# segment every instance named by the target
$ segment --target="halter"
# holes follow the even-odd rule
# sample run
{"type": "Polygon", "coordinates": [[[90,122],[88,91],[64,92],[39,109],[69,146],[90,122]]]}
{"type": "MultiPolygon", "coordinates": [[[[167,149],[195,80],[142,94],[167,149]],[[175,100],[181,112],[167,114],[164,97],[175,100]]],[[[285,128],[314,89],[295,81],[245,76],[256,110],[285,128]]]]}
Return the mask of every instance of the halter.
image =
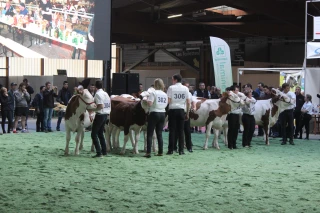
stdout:
{"type": "Polygon", "coordinates": [[[84,100],[80,95],[78,95],[79,97],[87,106],[95,103],[96,102],[93,102],[89,103],[84,100]]]}

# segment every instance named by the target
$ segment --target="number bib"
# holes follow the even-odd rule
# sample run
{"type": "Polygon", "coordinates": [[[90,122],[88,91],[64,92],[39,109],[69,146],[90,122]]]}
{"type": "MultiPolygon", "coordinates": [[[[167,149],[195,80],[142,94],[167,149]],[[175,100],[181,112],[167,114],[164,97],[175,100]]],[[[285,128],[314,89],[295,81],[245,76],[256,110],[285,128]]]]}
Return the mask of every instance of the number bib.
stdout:
{"type": "Polygon", "coordinates": [[[111,107],[110,99],[109,101],[104,103],[104,109],[112,108],[111,107]]]}
{"type": "Polygon", "coordinates": [[[156,100],[156,105],[159,106],[163,106],[164,108],[166,107],[168,102],[167,100],[167,96],[165,95],[160,94],[162,95],[157,95],[156,100]]]}
{"type": "Polygon", "coordinates": [[[173,94],[173,99],[179,101],[183,101],[187,99],[187,97],[185,93],[185,91],[174,91],[173,94]]]}

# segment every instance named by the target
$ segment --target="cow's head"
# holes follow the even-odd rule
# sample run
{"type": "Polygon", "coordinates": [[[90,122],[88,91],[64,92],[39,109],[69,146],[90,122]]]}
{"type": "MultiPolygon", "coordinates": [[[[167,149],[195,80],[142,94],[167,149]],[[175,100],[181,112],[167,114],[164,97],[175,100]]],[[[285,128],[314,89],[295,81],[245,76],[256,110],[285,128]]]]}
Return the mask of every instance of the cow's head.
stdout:
{"type": "Polygon", "coordinates": [[[289,103],[291,100],[287,95],[279,90],[280,89],[273,88],[272,91],[272,93],[280,98],[280,100],[285,101],[283,102],[289,103]]]}
{"type": "MultiPolygon", "coordinates": [[[[148,93],[149,89],[148,91],[145,91],[140,94],[141,104],[142,107],[147,114],[149,111],[149,107],[147,103],[147,100],[150,95],[149,91],[148,93]]],[[[151,90],[150,91],[151,93],[151,90]]]]}
{"type": "Polygon", "coordinates": [[[240,105],[244,105],[244,101],[240,98],[238,94],[233,93],[232,91],[229,91],[225,94],[224,95],[225,97],[227,93],[228,98],[227,96],[227,105],[228,103],[231,107],[231,111],[235,110],[235,109],[240,107],[240,105]]]}
{"type": "Polygon", "coordinates": [[[90,92],[86,89],[85,88],[81,94],[79,94],[79,95],[82,102],[86,105],[88,106],[86,107],[88,110],[92,109],[96,109],[97,107],[95,103],[94,104],[94,99],[90,92]]]}

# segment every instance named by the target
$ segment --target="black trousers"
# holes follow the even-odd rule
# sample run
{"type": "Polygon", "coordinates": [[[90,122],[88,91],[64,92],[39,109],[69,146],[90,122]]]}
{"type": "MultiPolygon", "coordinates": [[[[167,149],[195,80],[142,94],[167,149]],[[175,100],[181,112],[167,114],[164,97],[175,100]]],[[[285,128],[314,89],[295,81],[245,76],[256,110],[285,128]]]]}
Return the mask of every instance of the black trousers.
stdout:
{"type": "Polygon", "coordinates": [[[283,142],[286,142],[288,137],[291,143],[292,141],[293,143],[293,125],[294,127],[293,120],[293,109],[289,110],[287,110],[283,111],[283,116],[281,122],[281,128],[282,132],[283,142]],[[286,132],[286,128],[287,126],[288,130],[286,132]]]}
{"type": "Polygon", "coordinates": [[[245,114],[243,114],[242,119],[242,121],[244,129],[242,137],[242,145],[243,147],[247,146],[251,146],[251,143],[254,131],[255,131],[255,120],[253,115],[245,114]]]}
{"type": "Polygon", "coordinates": [[[298,136],[298,135],[300,131],[301,122],[302,120],[301,121],[301,116],[302,114],[300,110],[296,110],[295,112],[294,110],[294,113],[295,125],[296,123],[295,128],[296,126],[295,130],[295,134],[293,135],[297,136],[298,136]]]}
{"type": "Polygon", "coordinates": [[[309,139],[309,131],[310,133],[309,125],[310,121],[312,118],[313,117],[309,114],[304,114],[301,120],[301,122],[299,128],[298,128],[300,132],[300,138],[302,138],[302,134],[303,132],[302,130],[305,125],[306,133],[306,138],[309,139]]]}
{"type": "Polygon", "coordinates": [[[185,116],[184,109],[171,109],[168,114],[169,126],[169,142],[168,151],[171,152],[174,150],[174,145],[177,137],[179,141],[179,150],[180,152],[183,151],[184,147],[184,137],[183,139],[184,124],[185,116]]]}
{"type": "Polygon", "coordinates": [[[158,152],[159,154],[163,154],[163,143],[162,132],[165,120],[165,113],[163,112],[151,112],[148,117],[147,136],[147,153],[151,153],[152,141],[154,130],[156,130],[156,132],[158,143],[158,152]]]}
{"type": "Polygon", "coordinates": [[[2,127],[3,133],[6,133],[7,132],[10,133],[10,129],[12,125],[13,121],[13,111],[9,110],[7,111],[1,111],[2,121],[1,125],[2,127]],[[5,122],[7,118],[8,120],[8,126],[7,131],[5,131],[5,122]]]}
{"type": "MultiPolygon", "coordinates": [[[[191,135],[190,120],[189,118],[188,120],[184,121],[184,137],[187,149],[190,150],[192,149],[191,135]]],[[[176,134],[176,136],[174,148],[174,150],[177,150],[177,146],[178,138],[176,134]]]]}
{"type": "Polygon", "coordinates": [[[228,133],[227,137],[228,141],[228,148],[236,148],[236,143],[238,135],[238,133],[240,125],[239,118],[239,114],[229,114],[228,117],[228,133]]]}
{"type": "Polygon", "coordinates": [[[39,111],[41,112],[37,113],[36,128],[36,130],[37,132],[44,131],[44,111],[39,111]]]}
{"type": "Polygon", "coordinates": [[[106,143],[104,135],[104,127],[106,123],[108,115],[106,114],[97,114],[96,112],[95,118],[92,125],[91,137],[95,147],[97,155],[101,155],[101,154],[105,155],[107,154],[106,149],[106,143]]]}

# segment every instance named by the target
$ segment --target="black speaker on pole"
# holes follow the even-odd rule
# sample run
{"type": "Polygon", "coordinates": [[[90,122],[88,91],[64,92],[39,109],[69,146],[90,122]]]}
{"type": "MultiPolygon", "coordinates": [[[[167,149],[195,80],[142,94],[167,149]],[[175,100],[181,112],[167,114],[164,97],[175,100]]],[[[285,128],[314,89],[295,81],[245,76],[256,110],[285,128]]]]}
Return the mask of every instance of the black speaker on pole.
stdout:
{"type": "Polygon", "coordinates": [[[128,73],[127,76],[127,94],[133,95],[131,94],[136,93],[140,92],[139,91],[139,82],[140,84],[139,78],[139,74],[137,73],[128,73]]]}
{"type": "Polygon", "coordinates": [[[112,95],[116,95],[127,94],[127,74],[123,73],[113,73],[112,84],[112,95]]]}

